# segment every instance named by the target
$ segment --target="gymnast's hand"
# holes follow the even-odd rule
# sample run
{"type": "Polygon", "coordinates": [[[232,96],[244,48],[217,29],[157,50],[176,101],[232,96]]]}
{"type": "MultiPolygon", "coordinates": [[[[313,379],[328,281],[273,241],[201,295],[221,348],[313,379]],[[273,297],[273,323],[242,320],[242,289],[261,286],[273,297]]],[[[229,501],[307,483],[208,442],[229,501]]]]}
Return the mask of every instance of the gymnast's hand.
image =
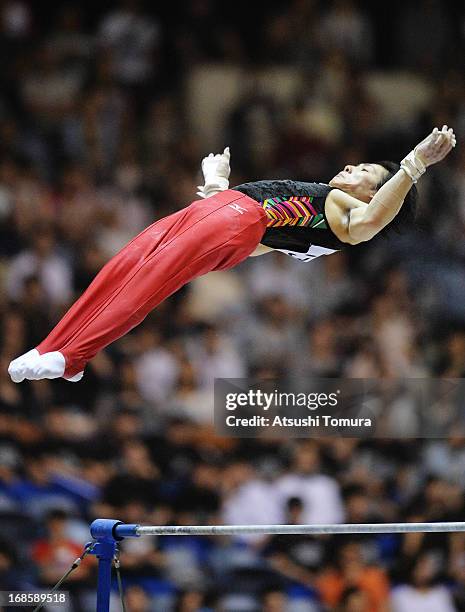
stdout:
{"type": "Polygon", "coordinates": [[[198,190],[197,195],[203,198],[209,197],[214,194],[229,188],[230,164],[230,154],[229,147],[225,147],[223,154],[215,154],[211,153],[202,160],[202,170],[204,177],[206,183],[202,186],[198,186],[198,190]]]}
{"type": "Polygon", "coordinates": [[[444,125],[440,132],[437,128],[415,147],[416,156],[417,154],[425,165],[427,167],[443,160],[456,144],[456,138],[453,129],[444,125]]]}
{"type": "Polygon", "coordinates": [[[456,144],[456,137],[452,128],[448,128],[445,124],[441,131],[436,128],[409,153],[401,163],[401,167],[412,180],[415,183],[426,170],[426,168],[444,159],[456,144]]]}

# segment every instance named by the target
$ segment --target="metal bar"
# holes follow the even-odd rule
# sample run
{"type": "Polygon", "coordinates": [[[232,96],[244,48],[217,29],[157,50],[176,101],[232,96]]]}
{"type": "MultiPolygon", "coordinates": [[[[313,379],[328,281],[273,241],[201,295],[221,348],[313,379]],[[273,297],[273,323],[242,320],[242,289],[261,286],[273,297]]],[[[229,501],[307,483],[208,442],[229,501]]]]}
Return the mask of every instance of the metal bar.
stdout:
{"type": "Polygon", "coordinates": [[[220,535],[260,534],[271,535],[276,534],[317,535],[340,534],[373,534],[427,532],[465,532],[465,522],[409,523],[342,524],[300,525],[226,525],[204,526],[141,526],[108,519],[98,519],[91,525],[91,532],[96,542],[93,552],[99,559],[98,585],[97,596],[97,612],[108,612],[111,580],[111,560],[115,554],[116,541],[125,537],[137,537],[147,535],[201,535],[205,536],[220,535]]]}
{"type": "MultiPolygon", "coordinates": [[[[373,534],[427,532],[465,532],[465,522],[439,522],[435,523],[393,523],[359,524],[284,525],[244,525],[200,526],[137,526],[134,531],[136,536],[153,535],[213,535],[276,534],[316,535],[337,534],[373,534]]],[[[118,532],[118,526],[115,531],[118,532]]]]}

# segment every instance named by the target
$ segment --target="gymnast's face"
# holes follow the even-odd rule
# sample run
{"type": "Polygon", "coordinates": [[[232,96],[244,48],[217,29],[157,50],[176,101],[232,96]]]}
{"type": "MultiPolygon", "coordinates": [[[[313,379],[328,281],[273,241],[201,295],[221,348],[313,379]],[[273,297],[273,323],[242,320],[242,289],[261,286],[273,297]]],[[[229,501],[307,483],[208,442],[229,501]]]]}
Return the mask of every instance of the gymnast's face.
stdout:
{"type": "Polygon", "coordinates": [[[339,189],[363,201],[368,203],[377,191],[378,185],[388,176],[388,171],[382,166],[378,164],[364,163],[356,165],[346,165],[344,169],[331,179],[329,183],[331,187],[339,189]]]}

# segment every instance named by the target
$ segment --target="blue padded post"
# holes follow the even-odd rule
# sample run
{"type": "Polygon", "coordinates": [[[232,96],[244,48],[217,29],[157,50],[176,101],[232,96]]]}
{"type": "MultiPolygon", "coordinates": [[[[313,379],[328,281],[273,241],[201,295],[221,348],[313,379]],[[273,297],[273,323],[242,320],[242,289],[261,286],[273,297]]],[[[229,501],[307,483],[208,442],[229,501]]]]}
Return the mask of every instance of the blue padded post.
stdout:
{"type": "Polygon", "coordinates": [[[120,521],[109,519],[97,519],[91,524],[90,531],[93,538],[96,542],[91,554],[95,554],[98,559],[98,574],[97,597],[97,603],[96,612],[109,612],[111,585],[111,571],[112,563],[116,550],[117,541],[115,537],[114,530],[116,526],[123,523],[120,521]]]}

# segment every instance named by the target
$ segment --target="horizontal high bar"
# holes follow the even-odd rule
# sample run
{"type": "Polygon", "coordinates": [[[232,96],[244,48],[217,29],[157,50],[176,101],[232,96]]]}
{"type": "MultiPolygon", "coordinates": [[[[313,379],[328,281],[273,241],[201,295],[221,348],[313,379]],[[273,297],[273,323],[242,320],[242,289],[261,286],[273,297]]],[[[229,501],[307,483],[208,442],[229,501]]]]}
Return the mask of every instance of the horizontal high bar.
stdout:
{"type": "MultiPolygon", "coordinates": [[[[435,523],[387,523],[365,524],[326,524],[304,525],[243,525],[187,526],[134,526],[134,535],[138,536],[153,535],[201,535],[205,536],[220,535],[228,536],[252,534],[275,535],[317,535],[340,534],[367,534],[410,533],[419,532],[423,533],[456,532],[465,532],[465,522],[439,522],[435,523]]],[[[115,529],[115,535],[119,535],[120,528],[125,526],[117,525],[115,529]]]]}

